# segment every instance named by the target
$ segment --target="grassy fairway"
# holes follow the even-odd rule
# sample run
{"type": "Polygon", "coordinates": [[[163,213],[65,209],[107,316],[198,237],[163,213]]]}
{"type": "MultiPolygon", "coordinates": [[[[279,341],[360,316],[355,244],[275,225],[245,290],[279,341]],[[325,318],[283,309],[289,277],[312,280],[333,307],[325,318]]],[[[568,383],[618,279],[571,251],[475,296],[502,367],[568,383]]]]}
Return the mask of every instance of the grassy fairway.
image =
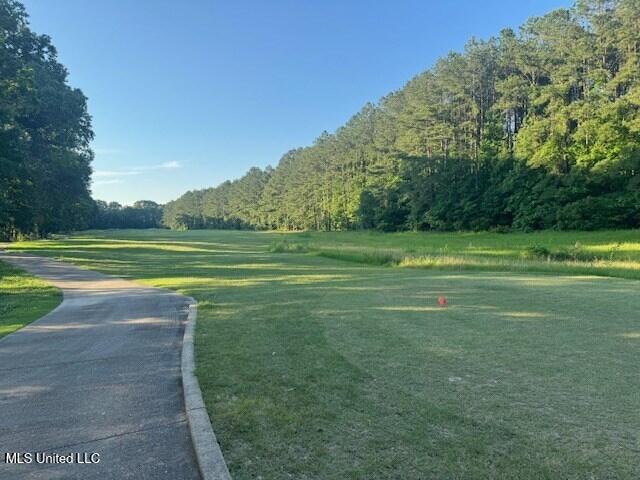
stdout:
{"type": "MultiPolygon", "coordinates": [[[[379,267],[321,257],[269,252],[285,236],[273,233],[128,231],[90,233],[60,240],[17,244],[12,247],[52,256],[112,274],[131,277],[151,285],[171,288],[195,297],[200,302],[196,346],[199,379],[215,429],[234,478],[292,479],[559,478],[640,478],[640,396],[638,390],[640,363],[640,281],[617,278],[499,272],[459,272],[379,267]],[[450,307],[437,308],[436,296],[446,294],[450,307]]],[[[610,232],[601,242],[594,233],[593,245],[622,242],[632,265],[640,253],[637,231],[623,239],[610,232]]],[[[358,245],[358,235],[288,234],[289,242],[340,242],[358,245]]],[[[384,248],[406,249],[411,235],[398,236],[405,244],[393,244],[393,236],[370,236],[363,248],[371,248],[371,242],[392,242],[384,248]]],[[[508,250],[518,250],[518,239],[501,236],[508,250]]],[[[427,235],[415,238],[416,249],[430,248],[427,235]]],[[[584,234],[583,246],[588,244],[591,234],[584,234]]]]}
{"type": "Polygon", "coordinates": [[[57,289],[21,270],[0,261],[0,338],[43,316],[58,305],[62,299],[61,292],[57,289]]]}

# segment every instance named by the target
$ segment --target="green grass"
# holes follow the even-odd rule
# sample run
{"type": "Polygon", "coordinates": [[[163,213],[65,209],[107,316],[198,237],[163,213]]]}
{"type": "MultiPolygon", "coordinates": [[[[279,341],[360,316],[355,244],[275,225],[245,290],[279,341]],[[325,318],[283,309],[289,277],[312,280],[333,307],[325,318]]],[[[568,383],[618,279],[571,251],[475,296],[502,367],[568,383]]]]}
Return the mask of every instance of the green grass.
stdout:
{"type": "Polygon", "coordinates": [[[17,330],[29,323],[41,317],[57,306],[62,301],[62,294],[59,290],[43,281],[32,276],[21,270],[0,261],[0,338],[17,330]]]}
{"type": "Polygon", "coordinates": [[[175,289],[198,299],[199,311],[196,339],[197,373],[210,417],[234,479],[464,479],[498,478],[503,479],[631,479],[640,478],[640,396],[638,390],[640,363],[640,281],[602,276],[396,268],[340,261],[314,254],[315,247],[362,249],[437,252],[447,244],[447,256],[457,257],[475,249],[473,258],[492,259],[521,261],[519,252],[536,243],[555,249],[581,242],[585,249],[605,249],[619,241],[630,263],[638,262],[638,232],[612,232],[517,235],[465,235],[292,234],[194,231],[91,232],[57,240],[14,244],[12,248],[61,258],[81,266],[136,279],[146,284],[175,289]],[[293,249],[311,254],[288,254],[290,247],[276,247],[286,239],[288,243],[313,243],[293,249]],[[446,295],[450,307],[437,308],[437,296],[446,295]]]}
{"type": "Polygon", "coordinates": [[[528,272],[592,275],[640,279],[640,230],[575,232],[495,233],[421,233],[409,232],[386,234],[373,232],[295,233],[274,242],[271,246],[271,252],[288,253],[310,253],[330,258],[366,264],[445,270],[528,272]]]}

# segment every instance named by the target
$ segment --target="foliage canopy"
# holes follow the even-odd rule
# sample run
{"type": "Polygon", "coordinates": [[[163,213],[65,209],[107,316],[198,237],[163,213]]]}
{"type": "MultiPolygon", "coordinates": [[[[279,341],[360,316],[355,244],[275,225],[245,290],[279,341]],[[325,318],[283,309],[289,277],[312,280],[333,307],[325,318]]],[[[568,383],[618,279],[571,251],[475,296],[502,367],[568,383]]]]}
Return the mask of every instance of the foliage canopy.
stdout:
{"type": "Polygon", "coordinates": [[[57,52],[47,35],[37,35],[29,29],[26,12],[21,4],[13,0],[0,0],[0,238],[14,238],[24,235],[44,235],[55,231],[85,228],[93,207],[89,186],[93,154],[89,146],[93,134],[85,97],[81,91],[67,85],[67,70],[57,60],[57,52]]]}
{"type": "Polygon", "coordinates": [[[507,29],[485,41],[470,39],[462,53],[452,53],[438,60],[432,68],[409,81],[403,88],[386,96],[376,104],[367,104],[334,134],[324,132],[312,146],[286,152],[275,169],[252,169],[241,179],[204,190],[188,192],[165,207],[164,223],[172,229],[235,228],[340,230],[362,228],[386,230],[533,229],[586,229],[640,226],[640,4],[637,0],[580,0],[570,9],[560,9],[527,21],[517,32],[507,29]]]}

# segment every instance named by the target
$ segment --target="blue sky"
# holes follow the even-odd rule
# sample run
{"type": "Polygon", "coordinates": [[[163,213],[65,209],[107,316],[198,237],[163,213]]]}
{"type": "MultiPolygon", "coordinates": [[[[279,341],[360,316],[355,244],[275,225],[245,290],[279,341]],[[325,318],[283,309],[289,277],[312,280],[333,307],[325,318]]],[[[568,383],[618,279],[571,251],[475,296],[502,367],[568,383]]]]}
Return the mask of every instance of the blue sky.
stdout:
{"type": "Polygon", "coordinates": [[[241,176],[250,166],[276,165],[281,155],[289,149],[310,144],[324,130],[333,131],[366,103],[397,89],[450,50],[461,50],[469,37],[486,38],[499,32],[504,26],[517,27],[529,17],[572,4],[566,0],[522,0],[513,3],[502,0],[421,0],[255,0],[251,1],[85,0],[24,0],[34,31],[51,35],[62,63],[70,70],[70,83],[87,94],[95,132],[94,197],[129,204],[140,198],[166,202],[191,189],[208,187],[241,176]]]}

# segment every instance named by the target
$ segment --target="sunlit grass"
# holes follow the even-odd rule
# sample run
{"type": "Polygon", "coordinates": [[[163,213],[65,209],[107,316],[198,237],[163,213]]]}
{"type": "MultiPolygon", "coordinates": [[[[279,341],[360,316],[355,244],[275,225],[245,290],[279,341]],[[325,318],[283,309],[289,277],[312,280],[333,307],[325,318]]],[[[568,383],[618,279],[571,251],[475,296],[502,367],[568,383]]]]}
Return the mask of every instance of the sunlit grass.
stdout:
{"type": "Polygon", "coordinates": [[[503,234],[486,232],[470,233],[429,233],[407,232],[386,234],[371,232],[340,232],[326,233],[310,232],[290,234],[287,238],[290,243],[298,242],[302,245],[310,244],[326,247],[344,247],[390,249],[398,249],[408,253],[461,255],[465,254],[520,257],[527,248],[536,245],[545,247],[551,250],[568,249],[578,246],[586,251],[596,252],[610,260],[625,260],[640,261],[640,230],[609,230],[592,232],[572,231],[547,231],[527,233],[513,233],[503,234]]]}
{"type": "Polygon", "coordinates": [[[628,333],[623,333],[621,336],[625,338],[634,339],[640,339],[640,332],[626,332],[628,333]]]}
{"type": "Polygon", "coordinates": [[[199,304],[196,341],[197,373],[210,417],[234,479],[349,479],[496,478],[529,479],[640,478],[640,465],[637,461],[640,401],[636,386],[640,360],[640,282],[602,275],[631,276],[638,270],[638,232],[545,232],[538,234],[428,234],[193,232],[154,231],[88,232],[73,238],[18,244],[13,246],[156,286],[170,288],[194,297],[199,304]],[[536,244],[553,251],[575,247],[577,241],[585,251],[607,253],[593,262],[559,262],[523,258],[523,251],[536,244]],[[439,295],[446,296],[449,306],[441,309],[436,302],[439,295]],[[610,255],[611,245],[628,245],[610,255]]]}
{"type": "Polygon", "coordinates": [[[0,261],[0,337],[16,331],[31,322],[41,317],[57,306],[61,302],[62,296],[60,291],[47,283],[34,277],[19,269],[13,267],[6,263],[0,261]]]}
{"type": "Polygon", "coordinates": [[[457,233],[448,234],[432,233],[412,233],[384,234],[351,232],[337,233],[314,233],[292,234],[271,244],[270,251],[276,253],[307,253],[340,260],[374,265],[433,269],[437,270],[531,272],[567,274],[585,274],[640,279],[640,231],[608,231],[604,232],[538,232],[531,234],[457,233]],[[550,253],[532,256],[531,250],[550,253]]]}

